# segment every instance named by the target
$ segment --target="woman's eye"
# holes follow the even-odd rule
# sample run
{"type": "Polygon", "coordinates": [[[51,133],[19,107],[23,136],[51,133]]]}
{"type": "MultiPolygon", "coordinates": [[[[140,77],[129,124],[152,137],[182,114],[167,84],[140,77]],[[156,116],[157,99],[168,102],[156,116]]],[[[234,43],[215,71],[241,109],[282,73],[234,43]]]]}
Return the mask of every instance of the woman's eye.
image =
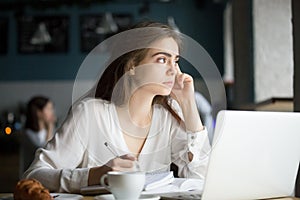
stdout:
{"type": "Polygon", "coordinates": [[[157,60],[158,62],[163,64],[166,63],[166,59],[164,58],[158,58],[157,60]]]}

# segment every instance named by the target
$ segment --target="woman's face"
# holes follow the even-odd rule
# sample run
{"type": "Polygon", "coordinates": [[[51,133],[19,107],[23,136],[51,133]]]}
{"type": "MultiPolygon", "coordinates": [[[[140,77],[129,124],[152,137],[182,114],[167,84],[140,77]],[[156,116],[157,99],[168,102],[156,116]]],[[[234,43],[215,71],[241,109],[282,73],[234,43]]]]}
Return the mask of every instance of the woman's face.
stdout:
{"type": "Polygon", "coordinates": [[[153,95],[169,95],[173,87],[175,81],[175,77],[177,73],[179,57],[179,50],[178,45],[173,38],[169,37],[170,38],[166,38],[156,41],[150,46],[155,48],[150,48],[145,57],[139,64],[139,66],[134,67],[134,76],[133,76],[138,88],[150,93],[153,95]]]}
{"type": "Polygon", "coordinates": [[[52,102],[48,102],[43,109],[39,114],[39,118],[45,122],[46,123],[54,123],[56,120],[56,118],[54,110],[54,106],[52,102]]]}

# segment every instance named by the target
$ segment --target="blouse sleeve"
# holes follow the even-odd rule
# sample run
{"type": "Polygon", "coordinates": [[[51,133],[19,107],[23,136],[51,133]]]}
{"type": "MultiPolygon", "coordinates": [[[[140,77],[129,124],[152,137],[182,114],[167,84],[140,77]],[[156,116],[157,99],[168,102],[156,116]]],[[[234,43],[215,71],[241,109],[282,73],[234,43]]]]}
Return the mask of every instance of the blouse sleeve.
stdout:
{"type": "Polygon", "coordinates": [[[205,179],[211,148],[209,141],[206,127],[204,127],[204,130],[197,132],[191,132],[184,130],[184,127],[179,124],[175,119],[173,121],[171,129],[172,143],[171,147],[172,155],[172,162],[178,166],[178,176],[188,178],[198,178],[203,180],[205,179]],[[188,157],[188,152],[191,152],[193,155],[193,159],[190,161],[188,157]]]}
{"type": "Polygon", "coordinates": [[[25,178],[34,178],[38,180],[47,188],[51,191],[62,192],[78,192],[80,188],[87,185],[89,168],[81,168],[81,164],[84,160],[86,148],[89,123],[86,104],[80,103],[69,113],[67,118],[50,142],[43,148],[38,149],[35,156],[35,159],[24,175],[25,178]]]}

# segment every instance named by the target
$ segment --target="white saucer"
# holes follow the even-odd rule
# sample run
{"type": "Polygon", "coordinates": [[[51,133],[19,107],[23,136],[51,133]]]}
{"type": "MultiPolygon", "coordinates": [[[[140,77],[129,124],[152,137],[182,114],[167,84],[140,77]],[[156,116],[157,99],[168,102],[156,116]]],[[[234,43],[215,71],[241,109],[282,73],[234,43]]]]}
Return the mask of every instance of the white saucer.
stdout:
{"type": "MultiPolygon", "coordinates": [[[[99,195],[94,197],[95,200],[115,200],[114,196],[111,194],[106,194],[104,195],[99,195]]],[[[160,198],[160,196],[154,195],[144,195],[142,194],[139,199],[140,200],[159,200],[160,198]]]]}
{"type": "Polygon", "coordinates": [[[62,193],[50,193],[51,196],[56,197],[53,199],[58,200],[82,200],[83,198],[83,196],[81,195],[76,194],[62,193]]]}

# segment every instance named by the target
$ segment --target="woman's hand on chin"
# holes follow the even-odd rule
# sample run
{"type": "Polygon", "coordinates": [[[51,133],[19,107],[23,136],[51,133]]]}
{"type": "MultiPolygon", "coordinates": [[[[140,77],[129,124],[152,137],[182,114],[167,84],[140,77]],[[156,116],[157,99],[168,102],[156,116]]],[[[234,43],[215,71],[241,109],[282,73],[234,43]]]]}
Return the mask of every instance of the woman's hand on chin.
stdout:
{"type": "Polygon", "coordinates": [[[175,77],[175,83],[171,92],[171,94],[170,94],[173,99],[177,100],[179,104],[183,103],[185,101],[191,99],[189,98],[194,98],[194,84],[192,76],[188,75],[190,74],[182,73],[179,67],[177,65],[177,73],[175,77]]]}

